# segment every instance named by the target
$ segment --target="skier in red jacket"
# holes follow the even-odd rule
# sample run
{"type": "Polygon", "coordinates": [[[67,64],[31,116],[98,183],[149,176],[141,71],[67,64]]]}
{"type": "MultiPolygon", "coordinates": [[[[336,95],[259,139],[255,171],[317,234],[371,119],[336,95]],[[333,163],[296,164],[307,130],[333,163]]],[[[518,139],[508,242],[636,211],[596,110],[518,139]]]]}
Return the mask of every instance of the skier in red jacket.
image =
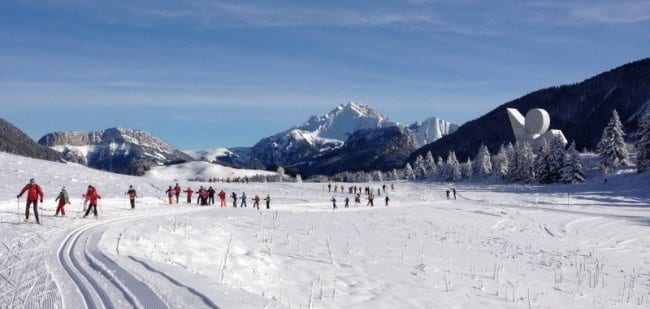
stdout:
{"type": "Polygon", "coordinates": [[[180,203],[179,202],[179,198],[180,194],[182,191],[182,189],[178,183],[177,182],[174,188],[174,192],[176,200],[176,204],[180,203]]]}
{"type": "Polygon", "coordinates": [[[40,196],[40,202],[43,203],[44,194],[40,186],[36,184],[34,178],[30,178],[29,182],[20,192],[16,198],[20,198],[27,190],[27,198],[25,214],[25,218],[24,222],[29,222],[29,208],[33,203],[34,214],[37,224],[40,224],[38,213],[38,202],[40,196]]]}
{"type": "Polygon", "coordinates": [[[222,189],[219,193],[220,203],[220,207],[226,207],[226,194],[222,189]]]}
{"type": "Polygon", "coordinates": [[[89,199],[89,205],[84,216],[82,217],[84,218],[89,215],[89,214],[92,208],[94,215],[96,219],[98,215],[97,209],[98,199],[101,199],[101,197],[97,191],[95,187],[90,186],[88,193],[83,196],[89,199]]]}
{"type": "Polygon", "coordinates": [[[189,187],[188,186],[187,190],[182,191],[185,192],[187,195],[187,203],[190,204],[192,203],[192,194],[194,191],[189,187]]]}

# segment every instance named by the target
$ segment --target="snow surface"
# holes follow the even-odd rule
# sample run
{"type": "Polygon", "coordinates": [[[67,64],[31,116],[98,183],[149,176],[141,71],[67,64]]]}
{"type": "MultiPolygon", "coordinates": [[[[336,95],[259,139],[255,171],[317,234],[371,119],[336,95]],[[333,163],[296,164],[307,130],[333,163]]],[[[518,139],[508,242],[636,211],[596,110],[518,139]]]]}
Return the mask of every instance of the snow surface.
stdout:
{"type": "MultiPolygon", "coordinates": [[[[158,168],[143,177],[112,174],[77,165],[48,162],[0,153],[0,232],[3,236],[0,248],[0,304],[4,307],[47,308],[109,307],[242,308],[649,308],[650,300],[650,173],[613,175],[605,186],[599,178],[583,185],[529,186],[480,183],[457,183],[458,200],[445,198],[448,183],[421,183],[395,182],[395,191],[388,189],[390,207],[383,206],[384,193],[376,198],[375,207],[356,205],[343,209],[345,194],[328,192],[324,183],[200,183],[180,181],[183,188],[213,185],[218,190],[248,194],[248,208],[199,207],[195,204],[166,205],[162,189],[207,166],[195,162],[185,166],[158,168]],[[31,176],[45,189],[42,226],[22,223],[24,197],[17,203],[15,195],[31,176]],[[102,195],[99,219],[80,219],[81,196],[88,184],[94,184],[102,195]],[[54,198],[64,184],[72,196],[66,217],[54,217],[54,198]],[[250,200],[255,194],[272,196],[271,209],[253,210],[250,200]],[[124,193],[130,183],[139,191],[136,210],[128,210],[124,193]],[[332,211],[331,196],[336,196],[338,209],[332,211]]],[[[372,187],[375,191],[384,183],[354,184],[372,187]]]]}
{"type": "Polygon", "coordinates": [[[184,150],[183,152],[187,154],[191,157],[196,160],[201,160],[209,162],[213,162],[220,157],[227,157],[232,156],[235,154],[226,148],[215,148],[217,149],[205,150],[184,150]]]}

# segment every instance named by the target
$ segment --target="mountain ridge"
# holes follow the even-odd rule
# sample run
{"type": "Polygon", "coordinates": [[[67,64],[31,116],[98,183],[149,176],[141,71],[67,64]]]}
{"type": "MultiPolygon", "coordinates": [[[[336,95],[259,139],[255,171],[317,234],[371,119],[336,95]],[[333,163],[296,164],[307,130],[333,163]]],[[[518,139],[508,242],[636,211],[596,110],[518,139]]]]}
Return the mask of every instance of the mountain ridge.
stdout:
{"type": "Polygon", "coordinates": [[[73,132],[53,132],[45,135],[38,140],[39,144],[59,152],[65,160],[104,170],[125,174],[142,175],[153,166],[161,165],[176,162],[192,161],[190,156],[176,149],[159,138],[146,131],[118,127],[114,127],[103,130],[90,132],[77,131],[73,132]]]}
{"type": "MultiPolygon", "coordinates": [[[[363,130],[379,130],[403,125],[389,120],[389,118],[376,111],[369,106],[358,102],[350,102],[346,104],[341,104],[326,114],[319,116],[313,115],[305,122],[281,132],[262,139],[250,148],[241,148],[235,152],[240,159],[234,159],[243,166],[250,167],[254,165],[266,168],[274,168],[278,166],[293,167],[310,166],[309,170],[313,170],[312,165],[319,164],[317,159],[344,146],[348,139],[357,132],[363,130]]],[[[427,143],[453,131],[457,126],[435,117],[430,117],[421,123],[417,122],[405,128],[413,132],[418,144],[427,143]]],[[[379,141],[373,145],[379,146],[379,141]]]]}

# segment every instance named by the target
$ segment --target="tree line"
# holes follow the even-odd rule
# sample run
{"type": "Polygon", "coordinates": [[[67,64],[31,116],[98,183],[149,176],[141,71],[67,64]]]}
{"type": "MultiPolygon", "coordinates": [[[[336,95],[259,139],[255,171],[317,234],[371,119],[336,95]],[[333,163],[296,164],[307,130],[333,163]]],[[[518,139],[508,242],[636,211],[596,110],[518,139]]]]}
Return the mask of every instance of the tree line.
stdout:
{"type": "MultiPolygon", "coordinates": [[[[491,154],[488,148],[482,144],[473,161],[470,157],[464,162],[459,162],[454,151],[450,151],[445,160],[441,157],[434,158],[430,151],[424,156],[419,156],[412,162],[407,163],[404,169],[387,173],[385,177],[396,179],[417,180],[426,179],[444,181],[458,181],[466,179],[501,179],[508,182],[549,184],[554,183],[580,183],[585,181],[585,168],[573,141],[566,147],[561,139],[555,138],[548,142],[544,142],[540,148],[535,150],[526,142],[509,143],[501,146],[496,154],[491,154]]],[[[596,152],[600,158],[599,164],[605,176],[616,171],[620,166],[631,166],[628,147],[624,140],[625,133],[617,111],[613,110],[609,123],[604,129],[596,152]]],[[[634,145],[637,155],[637,171],[641,173],[650,169],[650,106],[639,120],[636,135],[637,141],[634,145]]],[[[357,175],[343,172],[339,177],[343,176],[371,180],[381,180],[369,175],[357,175]]]]}

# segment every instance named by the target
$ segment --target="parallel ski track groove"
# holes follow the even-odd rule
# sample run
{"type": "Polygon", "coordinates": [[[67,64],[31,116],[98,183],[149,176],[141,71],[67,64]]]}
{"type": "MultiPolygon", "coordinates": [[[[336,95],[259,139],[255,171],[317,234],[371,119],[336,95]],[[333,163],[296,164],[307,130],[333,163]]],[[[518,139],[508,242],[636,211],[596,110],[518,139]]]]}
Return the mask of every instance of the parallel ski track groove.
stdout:
{"type": "MultiPolygon", "coordinates": [[[[149,216],[149,214],[133,217],[122,217],[109,220],[92,223],[82,226],[72,231],[64,240],[60,246],[57,254],[59,262],[76,287],[77,291],[81,295],[85,308],[115,308],[107,291],[107,288],[103,288],[100,283],[95,280],[90,272],[84,269],[83,260],[94,270],[98,272],[117,290],[121,292],[128,303],[135,308],[141,308],[145,306],[130,292],[129,287],[125,285],[102,264],[101,259],[111,260],[96,247],[97,239],[92,239],[92,235],[88,235],[88,237],[84,243],[80,244],[80,238],[91,230],[100,226],[105,225],[119,221],[127,221],[149,216]],[[74,249],[82,244],[84,253],[83,258],[76,257],[74,249]],[[90,249],[95,249],[97,257],[93,255],[90,249]],[[89,244],[89,239],[94,242],[89,244]]],[[[200,208],[198,209],[194,208],[181,211],[176,210],[157,214],[155,216],[166,215],[172,213],[187,213],[208,210],[200,208]]],[[[160,303],[165,304],[154,292],[150,293],[157,296],[160,303]]]]}
{"type": "Polygon", "coordinates": [[[59,261],[68,275],[73,281],[83,299],[86,308],[112,308],[109,297],[87,271],[85,271],[81,264],[74,254],[74,248],[83,232],[89,229],[96,224],[92,224],[78,228],[65,239],[59,250],[59,261]],[[89,287],[85,282],[88,282],[89,287]],[[78,272],[81,276],[77,275],[78,272]]]}

